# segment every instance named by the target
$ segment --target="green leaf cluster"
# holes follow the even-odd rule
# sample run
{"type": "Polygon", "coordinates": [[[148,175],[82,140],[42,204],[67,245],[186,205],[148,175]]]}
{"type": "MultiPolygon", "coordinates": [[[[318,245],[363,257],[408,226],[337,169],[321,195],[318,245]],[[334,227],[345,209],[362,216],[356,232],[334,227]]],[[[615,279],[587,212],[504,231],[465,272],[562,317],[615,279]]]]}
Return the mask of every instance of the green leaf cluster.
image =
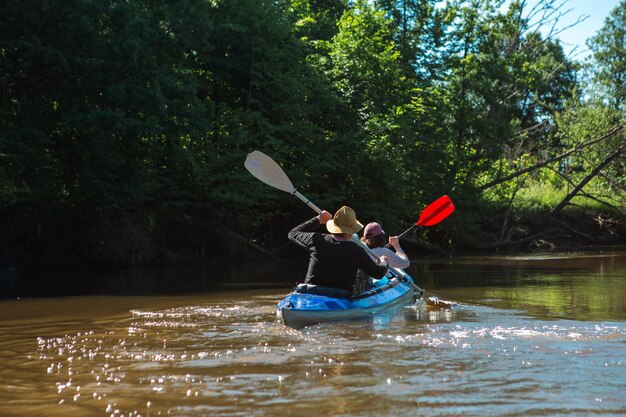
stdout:
{"type": "MultiPolygon", "coordinates": [[[[532,174],[486,190],[482,186],[558,154],[624,122],[623,1],[590,44],[594,55],[583,67],[565,55],[559,41],[544,38],[530,20],[525,2],[514,1],[505,9],[502,0],[376,0],[247,0],[105,1],[75,0],[59,1],[5,0],[0,9],[0,266],[32,261],[39,265],[75,260],[123,263],[154,263],[183,250],[224,255],[225,230],[276,244],[282,234],[306,215],[299,202],[255,180],[242,167],[247,153],[258,148],[280,162],[294,184],[318,205],[331,211],[346,203],[354,207],[363,221],[380,221],[391,232],[413,222],[423,206],[443,194],[451,195],[459,208],[477,217],[512,205],[537,183],[572,187],[623,141],[623,134],[532,174]]],[[[624,158],[604,169],[595,189],[613,202],[624,191],[624,158]]],[[[423,236],[447,247],[468,247],[474,230],[453,222],[423,236]]]]}

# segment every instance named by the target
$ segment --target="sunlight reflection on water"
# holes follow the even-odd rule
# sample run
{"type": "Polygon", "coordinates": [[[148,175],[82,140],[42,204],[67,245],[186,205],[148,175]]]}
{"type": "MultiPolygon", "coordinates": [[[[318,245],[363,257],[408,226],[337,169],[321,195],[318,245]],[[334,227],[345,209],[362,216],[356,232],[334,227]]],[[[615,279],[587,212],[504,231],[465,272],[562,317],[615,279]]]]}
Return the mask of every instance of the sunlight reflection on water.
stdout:
{"type": "MultiPolygon", "coordinates": [[[[275,319],[275,306],[285,291],[227,292],[202,296],[152,299],[108,298],[63,299],[52,309],[49,300],[26,300],[18,304],[3,303],[12,309],[11,318],[0,321],[0,359],[5,365],[0,374],[8,384],[0,389],[0,415],[156,416],[343,415],[366,416],[393,415],[605,415],[626,414],[626,319],[618,320],[621,303],[610,294],[581,294],[570,289],[579,285],[577,278],[548,279],[544,294],[576,294],[577,305],[590,307],[598,300],[616,300],[617,304],[603,310],[605,304],[588,311],[605,312],[605,318],[582,321],[560,317],[562,301],[557,298],[537,314],[526,303],[528,276],[522,274],[515,287],[435,287],[419,304],[399,307],[370,319],[321,324],[300,330],[287,329],[275,319]]],[[[609,279],[618,279],[604,271],[599,284],[586,277],[589,287],[604,290],[609,279]]],[[[620,280],[610,287],[619,288],[620,280]]]]}
{"type": "MultiPolygon", "coordinates": [[[[107,331],[93,330],[49,338],[38,338],[38,352],[36,360],[46,365],[46,373],[54,379],[59,415],[65,412],[64,404],[80,404],[98,415],[145,415],[149,401],[151,412],[192,415],[218,411],[221,415],[242,415],[266,407],[277,415],[296,408],[302,411],[311,410],[313,405],[329,412],[341,406],[342,399],[355,404],[350,413],[376,415],[393,410],[403,415],[419,405],[421,415],[436,415],[443,409],[454,413],[471,414],[480,407],[482,414],[493,415],[536,410],[519,398],[545,404],[550,412],[624,411],[626,406],[619,393],[626,385],[623,346],[626,341],[626,327],[622,324],[530,320],[511,311],[453,303],[447,308],[437,299],[404,308],[398,313],[383,318],[315,326],[299,331],[290,330],[273,320],[271,307],[264,316],[254,307],[259,298],[237,306],[217,305],[180,307],[161,310],[134,309],[123,327],[107,331]],[[558,400],[565,394],[578,393],[579,399],[564,405],[558,400]],[[300,399],[300,392],[330,401],[311,403],[300,399]],[[404,399],[410,392],[415,401],[404,399]]],[[[259,301],[274,304],[275,297],[259,301]]]]}

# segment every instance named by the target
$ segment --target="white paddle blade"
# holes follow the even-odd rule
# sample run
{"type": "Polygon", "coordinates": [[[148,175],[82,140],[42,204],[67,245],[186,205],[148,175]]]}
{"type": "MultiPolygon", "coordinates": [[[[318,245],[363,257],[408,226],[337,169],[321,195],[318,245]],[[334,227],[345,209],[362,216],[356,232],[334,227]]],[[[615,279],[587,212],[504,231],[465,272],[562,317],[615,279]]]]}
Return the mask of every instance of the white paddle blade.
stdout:
{"type": "Polygon", "coordinates": [[[254,176],[261,181],[271,186],[286,192],[293,193],[296,191],[290,180],[279,165],[270,157],[259,151],[254,151],[248,154],[244,166],[254,176]]]}

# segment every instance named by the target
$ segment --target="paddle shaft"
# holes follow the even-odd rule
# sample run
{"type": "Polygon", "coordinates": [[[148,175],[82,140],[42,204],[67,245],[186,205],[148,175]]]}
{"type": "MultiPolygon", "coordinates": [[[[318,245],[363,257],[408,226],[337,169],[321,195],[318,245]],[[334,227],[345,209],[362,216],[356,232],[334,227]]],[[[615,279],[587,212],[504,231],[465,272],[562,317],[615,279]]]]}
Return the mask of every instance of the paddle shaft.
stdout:
{"type": "MultiPolygon", "coordinates": [[[[416,228],[416,225],[414,223],[412,226],[407,229],[399,235],[398,234],[398,238],[400,238],[402,237],[411,231],[415,228],[416,228]]],[[[389,246],[390,246],[390,244],[386,245],[389,246]]]]}
{"type": "Polygon", "coordinates": [[[301,193],[296,190],[292,193],[301,200],[317,213],[321,215],[322,210],[301,193]]]}

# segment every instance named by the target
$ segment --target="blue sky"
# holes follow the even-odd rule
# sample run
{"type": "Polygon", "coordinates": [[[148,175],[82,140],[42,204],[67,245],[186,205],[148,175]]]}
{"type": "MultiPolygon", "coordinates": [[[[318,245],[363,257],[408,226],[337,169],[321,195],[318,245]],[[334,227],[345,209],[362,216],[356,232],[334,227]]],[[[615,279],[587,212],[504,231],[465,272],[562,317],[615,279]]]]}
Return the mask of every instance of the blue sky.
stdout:
{"type": "MultiPolygon", "coordinates": [[[[581,59],[589,53],[588,49],[585,44],[586,40],[595,35],[598,30],[603,26],[605,18],[609,15],[612,10],[620,4],[620,0],[556,0],[555,5],[563,4],[562,12],[569,11],[560,19],[556,29],[563,29],[580,18],[587,18],[575,26],[564,30],[556,36],[562,41],[565,52],[568,53],[578,46],[574,53],[576,59],[581,59]]],[[[540,0],[527,0],[527,11],[540,0]]]]}

